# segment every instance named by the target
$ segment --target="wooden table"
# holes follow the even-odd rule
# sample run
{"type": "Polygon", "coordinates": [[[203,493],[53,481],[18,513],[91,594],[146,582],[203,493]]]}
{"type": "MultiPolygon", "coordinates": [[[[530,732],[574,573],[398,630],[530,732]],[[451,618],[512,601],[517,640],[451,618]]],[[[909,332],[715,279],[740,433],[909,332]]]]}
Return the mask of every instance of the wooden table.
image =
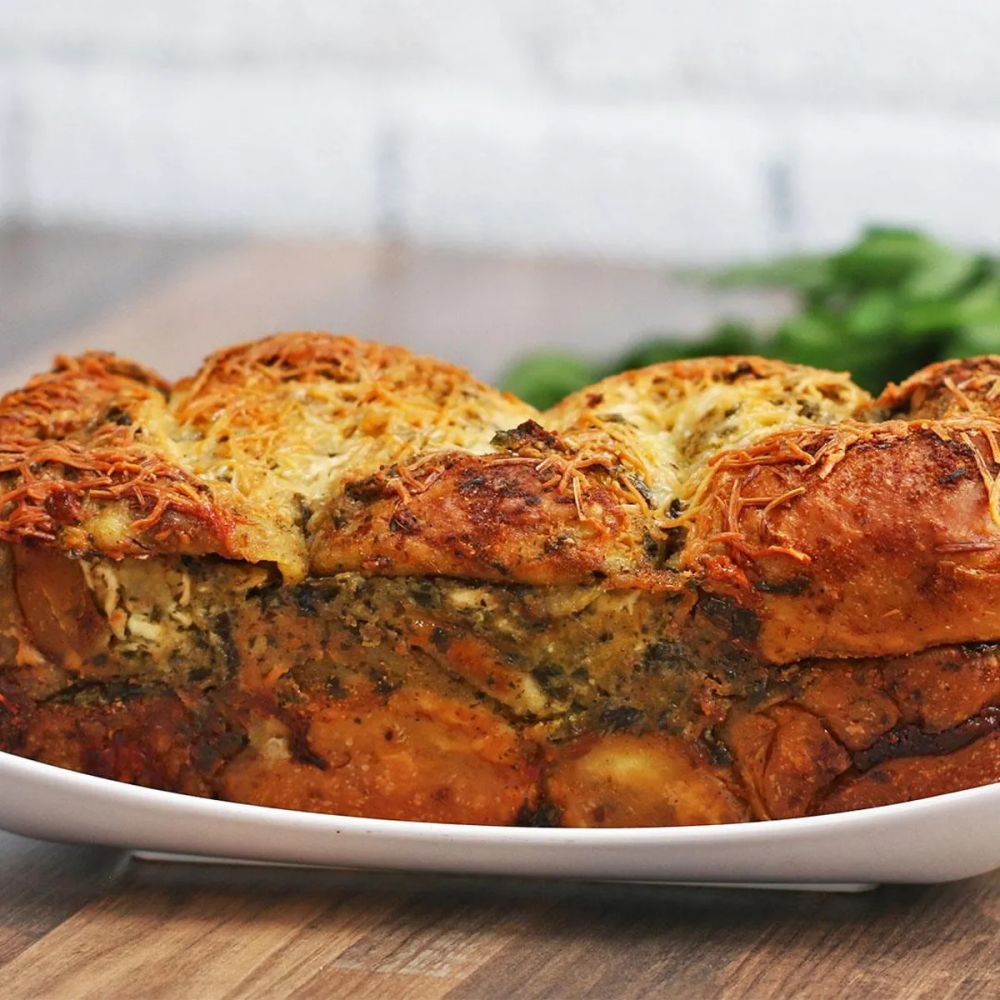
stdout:
{"type": "MultiPolygon", "coordinates": [[[[46,844],[0,833],[0,996],[57,998],[318,996],[483,997],[781,996],[968,997],[1000,996],[1000,874],[938,887],[885,887],[864,895],[765,892],[140,863],[113,849],[46,844]]],[[[694,329],[728,310],[768,315],[780,304],[757,296],[721,299],[646,268],[417,253],[396,247],[351,247],[302,242],[198,241],[91,233],[0,231],[0,353],[4,385],[16,384],[55,352],[102,346],[131,353],[175,376],[216,345],[280,328],[333,326],[418,347],[493,375],[510,352],[542,340],[609,351],[643,329],[694,329]]]]}

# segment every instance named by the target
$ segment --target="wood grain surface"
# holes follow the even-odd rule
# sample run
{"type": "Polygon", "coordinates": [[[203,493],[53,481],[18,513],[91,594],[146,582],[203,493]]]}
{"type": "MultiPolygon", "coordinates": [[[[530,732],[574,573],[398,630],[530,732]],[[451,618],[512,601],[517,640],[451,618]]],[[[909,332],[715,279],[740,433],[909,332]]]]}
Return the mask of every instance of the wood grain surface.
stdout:
{"type": "MultiPolygon", "coordinates": [[[[773,892],[138,862],[115,849],[48,844],[0,833],[0,998],[429,997],[923,997],[1000,997],[1000,874],[937,887],[883,887],[861,896],[773,892]]],[[[406,344],[468,364],[489,377],[512,351],[542,340],[607,349],[646,328],[696,327],[731,308],[774,311],[775,300],[721,301],[651,270],[578,263],[473,258],[388,247],[349,247],[293,241],[243,244],[62,231],[42,232],[0,232],[0,377],[6,388],[46,365],[51,353],[101,346],[133,354],[174,376],[221,343],[291,326],[351,328],[362,335],[406,344]]]]}

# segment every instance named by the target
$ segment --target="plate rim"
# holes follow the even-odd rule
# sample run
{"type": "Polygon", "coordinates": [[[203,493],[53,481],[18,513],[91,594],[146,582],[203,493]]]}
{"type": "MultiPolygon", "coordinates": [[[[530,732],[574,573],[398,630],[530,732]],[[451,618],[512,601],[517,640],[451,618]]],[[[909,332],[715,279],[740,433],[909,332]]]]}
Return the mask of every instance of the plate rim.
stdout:
{"type": "MultiPolygon", "coordinates": [[[[630,842],[638,845],[667,838],[681,842],[781,841],[789,837],[829,834],[837,828],[913,819],[925,812],[936,812],[954,803],[973,806],[978,799],[986,803],[1000,797],[1000,782],[887,805],[814,816],[720,824],[643,827],[539,827],[449,823],[364,817],[289,809],[210,798],[138,785],[73,770],[0,750],[0,786],[9,770],[21,773],[21,777],[43,781],[76,784],[79,792],[93,791],[97,797],[127,797],[133,805],[176,809],[178,814],[193,812],[224,818],[265,821],[349,834],[367,833],[410,838],[479,841],[487,837],[505,840],[508,846],[584,841],[595,847],[630,842]]],[[[0,805],[0,829],[6,812],[0,805]]]]}

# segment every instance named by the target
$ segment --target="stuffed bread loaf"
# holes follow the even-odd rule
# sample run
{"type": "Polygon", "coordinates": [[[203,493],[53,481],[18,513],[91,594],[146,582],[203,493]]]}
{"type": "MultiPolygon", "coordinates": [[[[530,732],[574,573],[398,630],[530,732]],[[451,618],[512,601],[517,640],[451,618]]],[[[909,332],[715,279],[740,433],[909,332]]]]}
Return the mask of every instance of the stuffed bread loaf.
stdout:
{"type": "Polygon", "coordinates": [[[63,359],[0,402],[0,750],[93,774],[191,794],[311,811],[444,822],[586,826],[672,825],[789,817],[893,803],[1000,780],[1000,357],[934,364],[873,401],[844,375],[747,356],[664,364],[606,379],[542,413],[448,365],[347,337],[295,332],[216,352],[193,377],[171,386],[141,366],[103,353],[63,359]]]}

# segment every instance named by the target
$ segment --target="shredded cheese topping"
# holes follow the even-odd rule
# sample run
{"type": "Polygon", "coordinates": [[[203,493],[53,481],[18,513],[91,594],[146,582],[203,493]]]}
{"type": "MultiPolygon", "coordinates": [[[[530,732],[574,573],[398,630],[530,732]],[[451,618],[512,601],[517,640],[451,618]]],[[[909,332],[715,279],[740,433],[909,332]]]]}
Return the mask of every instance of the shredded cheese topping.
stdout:
{"type": "Polygon", "coordinates": [[[660,365],[611,377],[565,399],[545,416],[550,425],[570,436],[593,442],[602,438],[613,442],[623,459],[651,490],[662,525],[673,526],[685,518],[670,508],[678,501],[689,510],[710,479],[713,461],[723,452],[743,450],[778,431],[837,422],[852,416],[869,399],[846,375],[767,361],[759,358],[722,358],[660,365]]]}
{"type": "Polygon", "coordinates": [[[214,553],[249,562],[272,562],[291,580],[309,575],[311,538],[319,538],[322,518],[354,486],[374,476],[404,505],[465,456],[480,456],[495,464],[530,463],[538,489],[574,506],[580,530],[603,545],[619,544],[628,517],[633,539],[658,538],[694,518],[710,492],[722,508],[723,534],[736,537],[742,512],[757,509],[766,515],[803,495],[802,485],[766,495],[747,479],[726,501],[716,488],[719,474],[764,463],[808,466],[824,479],[850,447],[891,429],[884,417],[905,412],[910,425],[924,421],[929,431],[973,449],[993,523],[1000,529],[1000,449],[994,402],[1000,392],[1000,358],[982,358],[930,367],[873,402],[846,375],[749,357],[667,363],[611,377],[572,395],[544,414],[449,365],[393,348],[320,333],[294,332],[214,353],[194,377],[171,387],[133,363],[100,354],[58,359],[55,370],[0,400],[0,540],[32,539],[80,554],[102,554],[117,559],[163,551],[214,553]]]}

